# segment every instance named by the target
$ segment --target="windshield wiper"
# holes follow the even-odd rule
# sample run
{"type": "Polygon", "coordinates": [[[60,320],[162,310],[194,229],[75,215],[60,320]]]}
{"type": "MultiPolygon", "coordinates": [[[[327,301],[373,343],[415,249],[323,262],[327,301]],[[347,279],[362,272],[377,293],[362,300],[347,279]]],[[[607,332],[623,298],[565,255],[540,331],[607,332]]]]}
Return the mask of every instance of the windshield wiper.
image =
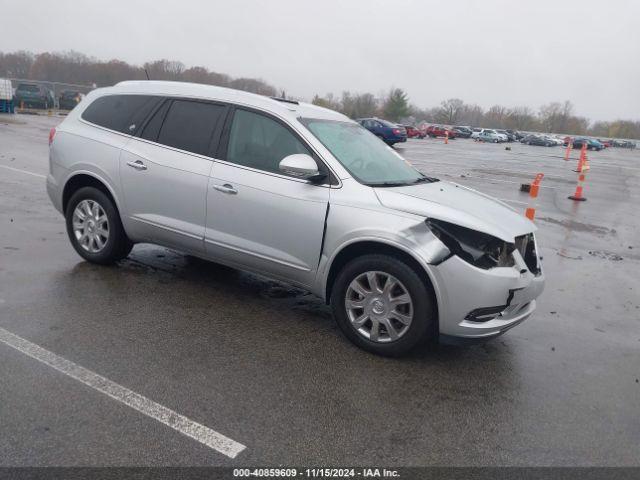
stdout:
{"type": "Polygon", "coordinates": [[[432,177],[425,176],[421,177],[412,182],[412,184],[425,183],[430,183],[437,182],[440,180],[439,179],[432,177]]]}
{"type": "Polygon", "coordinates": [[[374,183],[368,183],[365,185],[372,187],[389,187],[406,186],[410,184],[406,182],[382,182],[376,183],[378,182],[374,183]]]}

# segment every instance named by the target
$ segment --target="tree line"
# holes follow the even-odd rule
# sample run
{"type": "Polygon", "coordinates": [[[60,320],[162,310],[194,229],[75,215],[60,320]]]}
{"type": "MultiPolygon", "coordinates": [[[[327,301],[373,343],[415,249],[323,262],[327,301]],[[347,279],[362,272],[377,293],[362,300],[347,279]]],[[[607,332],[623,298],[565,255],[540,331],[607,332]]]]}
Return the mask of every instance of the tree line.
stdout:
{"type": "Polygon", "coordinates": [[[640,121],[618,120],[608,122],[602,121],[591,123],[589,119],[574,114],[574,106],[570,101],[549,103],[541,106],[537,112],[527,106],[506,107],[501,105],[495,105],[485,109],[476,104],[469,104],[458,98],[453,98],[442,101],[438,107],[422,109],[410,103],[407,95],[402,89],[393,88],[386,94],[377,97],[370,93],[356,94],[346,91],[339,98],[330,93],[322,97],[317,95],[313,98],[312,103],[339,111],[351,118],[359,118],[377,116],[396,122],[415,125],[423,123],[431,123],[540,132],[632,139],[640,139],[640,121]]]}
{"type": "MultiPolygon", "coordinates": [[[[590,122],[587,118],[576,115],[571,101],[554,102],[541,106],[537,111],[527,106],[506,107],[498,104],[486,109],[476,104],[469,104],[458,98],[451,98],[432,108],[421,108],[411,103],[406,92],[400,88],[393,88],[383,94],[343,92],[339,97],[331,94],[313,96],[312,103],[339,111],[352,118],[379,116],[395,122],[418,125],[423,122],[536,131],[607,137],[640,139],[640,121],[624,120],[590,122]]],[[[146,79],[184,81],[228,87],[269,96],[285,96],[285,91],[280,92],[272,85],[259,78],[234,78],[228,74],[212,71],[202,66],[186,67],[182,62],[164,59],[147,62],[139,67],[117,59],[102,61],[74,51],[59,53],[46,52],[37,54],[26,51],[0,53],[0,77],[59,82],[96,87],[108,86],[126,80],[142,80],[146,79]]]]}
{"type": "Polygon", "coordinates": [[[213,72],[202,66],[186,67],[182,62],[163,59],[149,62],[139,66],[115,59],[107,61],[101,61],[77,52],[52,53],[48,52],[36,54],[24,50],[11,53],[0,53],[0,77],[59,82],[80,85],[103,87],[112,85],[125,80],[144,80],[148,78],[155,80],[170,80],[200,83],[233,88],[269,96],[277,95],[277,89],[263,80],[254,78],[234,78],[224,73],[213,72]]]}

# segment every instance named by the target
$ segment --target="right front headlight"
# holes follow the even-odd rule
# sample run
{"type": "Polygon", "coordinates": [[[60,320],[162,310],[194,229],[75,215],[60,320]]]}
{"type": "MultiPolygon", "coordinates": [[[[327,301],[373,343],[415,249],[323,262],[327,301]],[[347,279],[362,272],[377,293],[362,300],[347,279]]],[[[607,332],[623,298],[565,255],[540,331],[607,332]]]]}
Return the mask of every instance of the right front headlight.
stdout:
{"type": "Polygon", "coordinates": [[[488,234],[440,220],[429,218],[425,222],[434,235],[445,244],[452,254],[456,255],[465,261],[479,268],[486,269],[497,267],[510,267],[515,265],[512,253],[515,249],[515,245],[492,236],[488,234]]]}

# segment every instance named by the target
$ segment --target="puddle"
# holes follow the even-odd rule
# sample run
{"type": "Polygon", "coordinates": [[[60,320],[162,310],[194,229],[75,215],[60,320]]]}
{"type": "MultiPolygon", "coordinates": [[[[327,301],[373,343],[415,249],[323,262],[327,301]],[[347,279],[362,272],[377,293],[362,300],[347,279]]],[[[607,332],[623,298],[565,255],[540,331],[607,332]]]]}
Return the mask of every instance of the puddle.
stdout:
{"type": "Polygon", "coordinates": [[[583,256],[576,254],[572,254],[568,252],[564,249],[562,249],[558,251],[557,252],[558,255],[564,258],[575,260],[582,260],[583,256]]]}
{"type": "Polygon", "coordinates": [[[537,217],[536,219],[544,222],[562,226],[574,231],[593,233],[600,235],[616,235],[617,233],[615,229],[610,229],[606,227],[590,224],[583,223],[568,219],[564,220],[560,220],[550,217],[537,217]]]}
{"type": "Polygon", "coordinates": [[[599,250],[595,250],[597,251],[588,251],[589,255],[611,261],[622,261],[623,257],[619,255],[612,252],[605,251],[599,250]]]}

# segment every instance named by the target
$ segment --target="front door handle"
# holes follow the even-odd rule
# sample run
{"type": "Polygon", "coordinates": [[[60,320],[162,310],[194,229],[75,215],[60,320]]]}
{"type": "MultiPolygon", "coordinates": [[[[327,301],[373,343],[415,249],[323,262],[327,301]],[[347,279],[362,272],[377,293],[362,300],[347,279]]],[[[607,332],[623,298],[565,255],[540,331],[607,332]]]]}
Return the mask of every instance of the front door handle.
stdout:
{"type": "Polygon", "coordinates": [[[127,165],[135,169],[140,170],[147,170],[147,166],[141,161],[139,160],[135,160],[137,161],[131,161],[127,162],[127,165]]]}
{"type": "Polygon", "coordinates": [[[213,185],[214,189],[223,193],[232,194],[237,194],[238,192],[232,185],[228,184],[223,184],[225,185],[213,185]]]}

